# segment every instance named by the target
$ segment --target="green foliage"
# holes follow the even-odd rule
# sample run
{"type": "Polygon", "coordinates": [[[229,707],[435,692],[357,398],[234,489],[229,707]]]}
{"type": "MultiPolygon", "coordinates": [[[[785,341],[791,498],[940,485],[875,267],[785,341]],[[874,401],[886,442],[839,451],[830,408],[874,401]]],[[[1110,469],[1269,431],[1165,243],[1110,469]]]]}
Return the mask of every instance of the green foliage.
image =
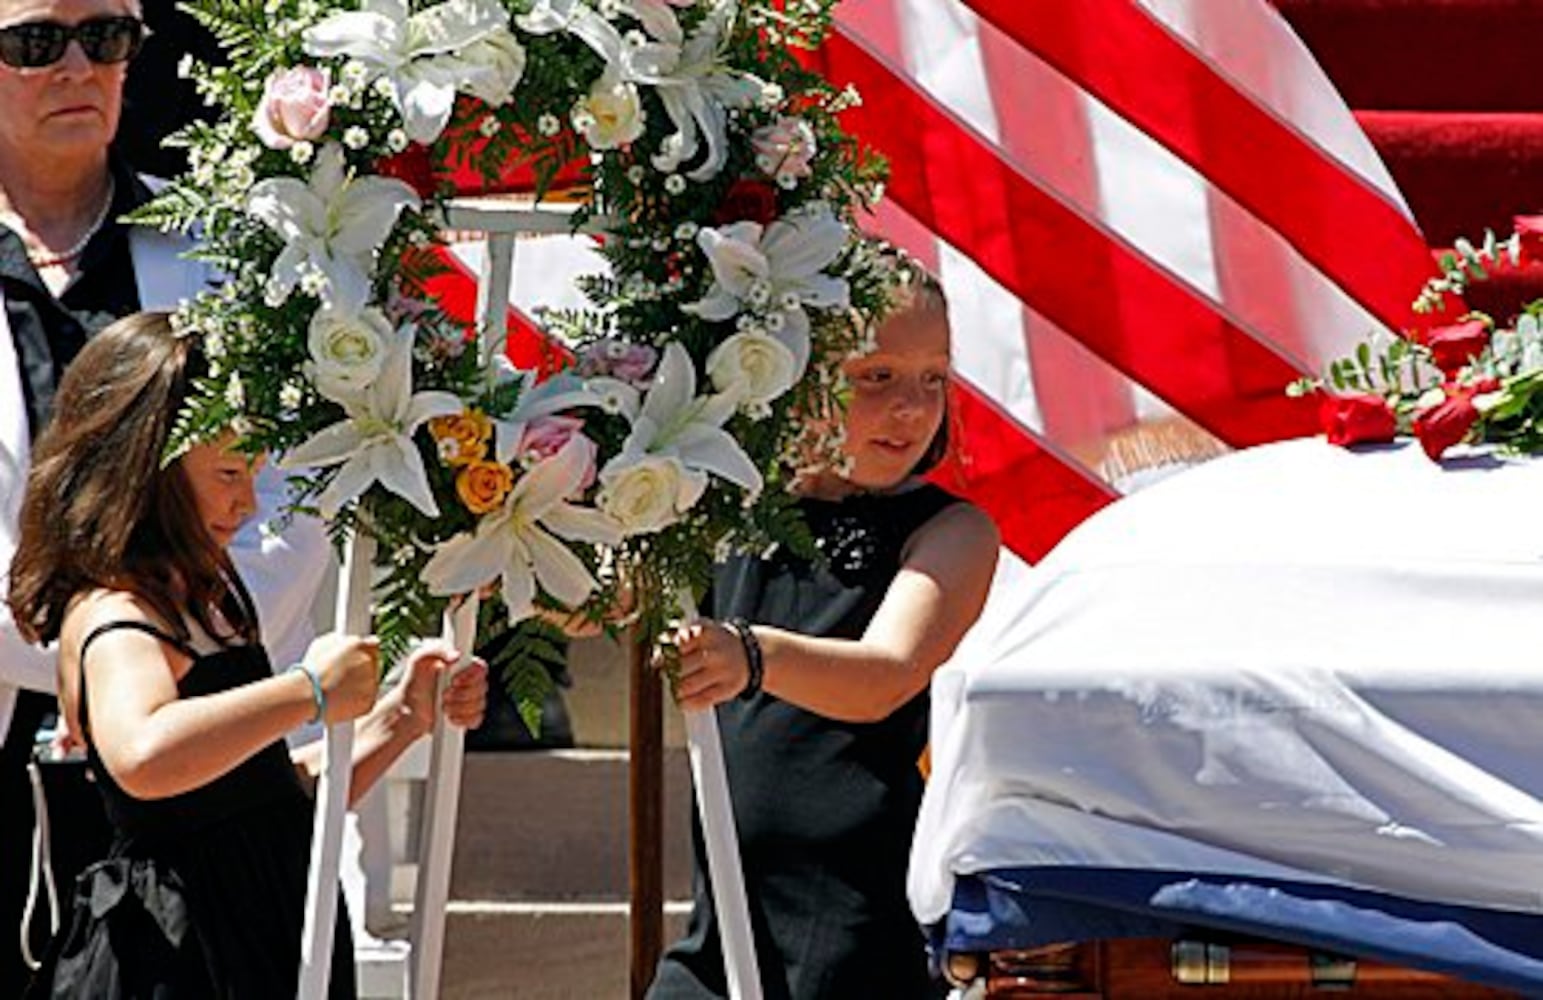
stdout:
{"type": "Polygon", "coordinates": [[[568,643],[562,632],[552,625],[538,618],[530,618],[511,625],[501,601],[485,601],[479,611],[479,635],[486,637],[478,651],[488,663],[490,676],[497,679],[516,706],[522,720],[532,735],[539,737],[543,704],[555,687],[553,677],[565,667],[568,643]]]}

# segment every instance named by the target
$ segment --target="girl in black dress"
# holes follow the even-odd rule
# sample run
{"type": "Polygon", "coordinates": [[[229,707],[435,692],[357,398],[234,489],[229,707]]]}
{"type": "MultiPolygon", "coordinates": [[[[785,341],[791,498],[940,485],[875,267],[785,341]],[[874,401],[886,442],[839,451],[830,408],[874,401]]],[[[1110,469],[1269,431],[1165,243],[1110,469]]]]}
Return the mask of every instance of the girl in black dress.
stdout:
{"type": "MultiPolygon", "coordinates": [[[[928,681],[980,613],[995,566],[999,535],[985,513],[916,478],[945,450],[949,347],[946,305],[935,281],[918,270],[877,335],[877,349],[846,364],[854,391],[845,417],[847,472],[824,471],[805,484],[801,506],[822,553],[814,563],[781,552],[765,559],[737,558],[719,568],[710,604],[712,616],[674,634],[682,658],[677,693],[682,709],[718,711],[763,987],[766,1000],[906,1000],[939,995],[940,986],[928,976],[923,939],[905,897],[906,863],[924,784],[917,765],[927,741],[928,681]]],[[[649,995],[652,1000],[727,996],[725,974],[699,827],[695,904],[688,935],[665,955],[649,995]]]]}
{"type": "MultiPolygon", "coordinates": [[[[297,981],[313,806],[282,737],[307,721],[357,721],[352,792],[362,795],[403,750],[433,727],[436,674],[456,661],[455,651],[427,646],[411,658],[402,683],[377,701],[378,655],[374,638],[329,634],[314,641],[301,662],[275,676],[263,647],[252,603],[224,548],[254,508],[252,461],[223,440],[194,446],[168,465],[161,459],[188,386],[205,371],[194,340],[175,336],[165,314],[139,314],[110,325],[81,351],[60,384],[53,421],[38,445],[21,514],[21,537],[11,569],[9,599],[17,624],[31,641],[59,643],[60,701],[71,731],[82,738],[116,836],[108,859],[87,869],[77,884],[73,913],[28,994],[42,997],[269,998],[294,996],[297,981]]],[[[479,722],[486,694],[485,667],[479,663],[453,680],[442,703],[447,717],[463,726],[479,722]]],[[[354,976],[346,912],[339,905],[331,995],[352,997],[354,976]]]]}

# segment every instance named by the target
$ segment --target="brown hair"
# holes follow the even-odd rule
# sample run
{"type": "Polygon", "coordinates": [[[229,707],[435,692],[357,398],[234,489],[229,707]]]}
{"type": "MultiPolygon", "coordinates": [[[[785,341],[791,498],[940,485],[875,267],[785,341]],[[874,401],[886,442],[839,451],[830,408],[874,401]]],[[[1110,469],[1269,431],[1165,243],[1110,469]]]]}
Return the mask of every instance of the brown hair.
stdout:
{"type": "Polygon", "coordinates": [[[141,599],[182,638],[189,638],[188,617],[213,639],[257,641],[257,619],[252,601],[224,550],[204,529],[182,462],[165,460],[169,439],[191,383],[207,368],[194,340],[175,335],[166,313],[140,313],[118,320],[94,337],[70,364],[56,394],[53,419],[36,444],[20,520],[20,540],[12,562],[7,599],[20,632],[31,642],[57,640],[68,604],[74,596],[94,588],[122,589],[141,599]],[[228,625],[216,627],[211,610],[217,607],[228,625]]]}

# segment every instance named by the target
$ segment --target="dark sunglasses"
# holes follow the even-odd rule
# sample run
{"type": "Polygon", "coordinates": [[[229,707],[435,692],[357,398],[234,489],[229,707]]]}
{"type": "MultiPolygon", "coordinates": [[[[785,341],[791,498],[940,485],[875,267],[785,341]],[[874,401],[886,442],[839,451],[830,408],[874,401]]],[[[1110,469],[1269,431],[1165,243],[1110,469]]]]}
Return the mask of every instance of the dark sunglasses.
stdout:
{"type": "Polygon", "coordinates": [[[143,21],[133,16],[108,16],[88,19],[71,26],[52,21],[31,21],[0,27],[0,61],[13,68],[33,69],[51,66],[64,57],[71,40],[77,40],[89,60],[98,64],[115,64],[130,60],[140,51],[146,33],[143,21]]]}

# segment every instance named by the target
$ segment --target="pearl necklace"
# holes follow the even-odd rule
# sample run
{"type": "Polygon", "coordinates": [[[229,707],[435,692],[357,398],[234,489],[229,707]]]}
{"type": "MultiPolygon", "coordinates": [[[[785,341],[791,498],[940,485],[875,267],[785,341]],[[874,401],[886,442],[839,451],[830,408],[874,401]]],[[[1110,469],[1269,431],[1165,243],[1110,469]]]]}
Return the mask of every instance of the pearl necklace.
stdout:
{"type": "Polygon", "coordinates": [[[27,257],[35,268],[41,269],[69,263],[81,256],[89,242],[100,230],[106,222],[112,207],[115,195],[115,183],[110,176],[106,195],[99,210],[80,238],[68,248],[58,252],[27,250],[27,257]]]}

